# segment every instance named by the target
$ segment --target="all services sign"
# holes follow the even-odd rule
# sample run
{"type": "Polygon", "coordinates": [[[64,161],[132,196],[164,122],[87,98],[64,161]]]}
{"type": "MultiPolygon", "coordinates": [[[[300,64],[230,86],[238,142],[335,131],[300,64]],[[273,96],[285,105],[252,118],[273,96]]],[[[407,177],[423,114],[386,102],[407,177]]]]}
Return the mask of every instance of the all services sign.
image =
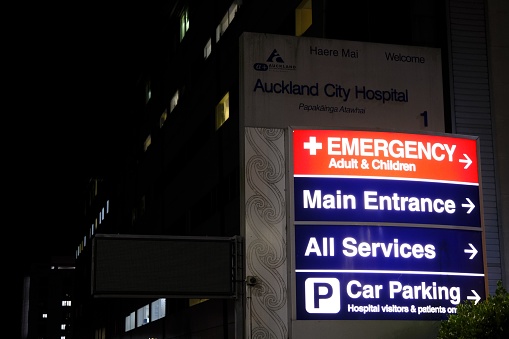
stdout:
{"type": "Polygon", "coordinates": [[[369,131],[293,129],[292,134],[293,158],[294,240],[296,303],[296,319],[301,320],[354,319],[371,320],[441,320],[456,312],[456,306],[464,299],[478,301],[486,296],[486,279],[483,248],[483,229],[480,202],[478,151],[478,140],[473,137],[369,131]]]}

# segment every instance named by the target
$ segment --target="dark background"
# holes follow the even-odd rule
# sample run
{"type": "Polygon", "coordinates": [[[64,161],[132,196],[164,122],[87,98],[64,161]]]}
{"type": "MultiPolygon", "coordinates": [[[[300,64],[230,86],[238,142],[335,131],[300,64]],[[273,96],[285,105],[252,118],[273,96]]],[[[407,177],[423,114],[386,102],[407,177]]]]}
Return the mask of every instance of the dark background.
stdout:
{"type": "MultiPolygon", "coordinates": [[[[5,186],[3,197],[4,260],[8,263],[3,276],[7,284],[8,297],[15,296],[13,317],[16,322],[21,316],[22,282],[32,263],[48,263],[53,256],[74,256],[80,235],[77,229],[78,221],[82,218],[86,187],[90,177],[107,173],[114,167],[125,148],[122,131],[126,128],[123,119],[129,107],[129,95],[139,75],[139,68],[145,57],[141,50],[146,43],[152,41],[149,32],[152,23],[145,18],[153,11],[150,2],[135,1],[122,4],[119,8],[107,3],[20,3],[5,9],[6,25],[2,50],[4,58],[3,121],[5,159],[2,163],[5,186]]],[[[20,333],[20,325],[15,322],[14,333],[20,333]]]]}

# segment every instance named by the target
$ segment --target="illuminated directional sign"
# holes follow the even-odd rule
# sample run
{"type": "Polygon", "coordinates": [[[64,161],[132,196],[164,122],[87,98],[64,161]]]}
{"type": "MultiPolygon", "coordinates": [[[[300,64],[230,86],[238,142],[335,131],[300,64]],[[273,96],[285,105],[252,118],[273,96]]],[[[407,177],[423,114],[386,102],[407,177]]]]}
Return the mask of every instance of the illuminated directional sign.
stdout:
{"type": "Polygon", "coordinates": [[[479,300],[485,297],[485,271],[476,138],[452,136],[369,131],[329,130],[293,130],[293,189],[295,233],[296,314],[300,320],[354,319],[370,319],[441,320],[456,312],[456,307],[462,300],[479,300]]]}
{"type": "Polygon", "coordinates": [[[313,177],[294,177],[294,184],[295,220],[310,221],[380,222],[448,225],[480,227],[479,189],[478,185],[471,185],[449,184],[440,182],[409,181],[380,179],[313,177]]]}
{"type": "Polygon", "coordinates": [[[466,184],[478,184],[477,143],[476,139],[434,135],[385,132],[338,130],[293,130],[293,136],[294,176],[306,175],[390,178],[411,180],[459,182],[466,184]]]}
{"type": "Polygon", "coordinates": [[[438,228],[373,226],[331,225],[296,225],[295,237],[297,270],[319,270],[328,269],[339,272],[349,272],[353,270],[374,271],[382,267],[387,270],[426,273],[462,272],[476,276],[483,273],[482,241],[481,232],[438,228]]]}

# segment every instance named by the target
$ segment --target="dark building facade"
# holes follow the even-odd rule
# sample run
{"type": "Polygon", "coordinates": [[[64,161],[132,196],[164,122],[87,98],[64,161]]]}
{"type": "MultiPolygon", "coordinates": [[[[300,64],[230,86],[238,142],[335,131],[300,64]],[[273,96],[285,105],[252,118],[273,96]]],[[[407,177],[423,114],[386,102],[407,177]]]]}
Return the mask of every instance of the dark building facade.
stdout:
{"type": "MultiPolygon", "coordinates": [[[[126,98],[125,113],[128,129],[123,158],[115,170],[101,178],[91,179],[87,197],[87,217],[82,226],[83,236],[76,251],[75,296],[73,303],[73,338],[252,338],[303,338],[305,334],[291,324],[291,283],[287,281],[279,292],[271,290],[272,286],[262,284],[254,289],[245,281],[251,260],[247,259],[235,298],[176,297],[172,296],[97,298],[92,297],[92,240],[98,234],[120,234],[145,236],[246,237],[246,160],[240,76],[240,37],[245,32],[433,48],[441,50],[445,133],[479,136],[484,216],[484,228],[488,290],[493,294],[499,279],[508,287],[506,248],[508,244],[508,184],[503,175],[507,170],[507,139],[502,126],[507,125],[507,104],[503,102],[503,95],[507,90],[507,80],[500,75],[507,72],[507,24],[502,22],[508,6],[495,1],[363,1],[359,2],[317,0],[299,1],[172,1],[150,12],[146,45],[140,47],[142,57],[126,98]]],[[[343,325],[349,337],[374,337],[374,330],[382,337],[391,337],[395,331],[408,331],[420,339],[428,337],[437,331],[437,324],[422,330],[421,323],[413,327],[404,322],[379,323],[370,329],[359,321],[343,325]]],[[[268,261],[275,260],[271,255],[262,256],[267,244],[260,240],[259,256],[268,261]]],[[[325,337],[337,337],[342,327],[336,324],[325,337]]]]}
{"type": "Polygon", "coordinates": [[[74,257],[52,257],[51,262],[44,264],[34,264],[24,279],[22,314],[22,338],[68,338],[72,337],[73,318],[72,303],[74,296],[74,257]]]}

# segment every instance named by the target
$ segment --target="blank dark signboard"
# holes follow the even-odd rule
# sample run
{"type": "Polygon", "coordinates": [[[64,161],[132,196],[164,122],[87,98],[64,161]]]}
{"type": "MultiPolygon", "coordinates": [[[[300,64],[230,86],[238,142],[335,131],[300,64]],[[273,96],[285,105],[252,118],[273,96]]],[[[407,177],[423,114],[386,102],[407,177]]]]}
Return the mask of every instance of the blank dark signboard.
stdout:
{"type": "Polygon", "coordinates": [[[220,297],[235,297],[235,255],[237,242],[236,238],[200,237],[185,237],[106,235],[98,235],[93,239],[92,282],[92,294],[96,297],[164,297],[205,297],[209,298],[220,297]]]}

